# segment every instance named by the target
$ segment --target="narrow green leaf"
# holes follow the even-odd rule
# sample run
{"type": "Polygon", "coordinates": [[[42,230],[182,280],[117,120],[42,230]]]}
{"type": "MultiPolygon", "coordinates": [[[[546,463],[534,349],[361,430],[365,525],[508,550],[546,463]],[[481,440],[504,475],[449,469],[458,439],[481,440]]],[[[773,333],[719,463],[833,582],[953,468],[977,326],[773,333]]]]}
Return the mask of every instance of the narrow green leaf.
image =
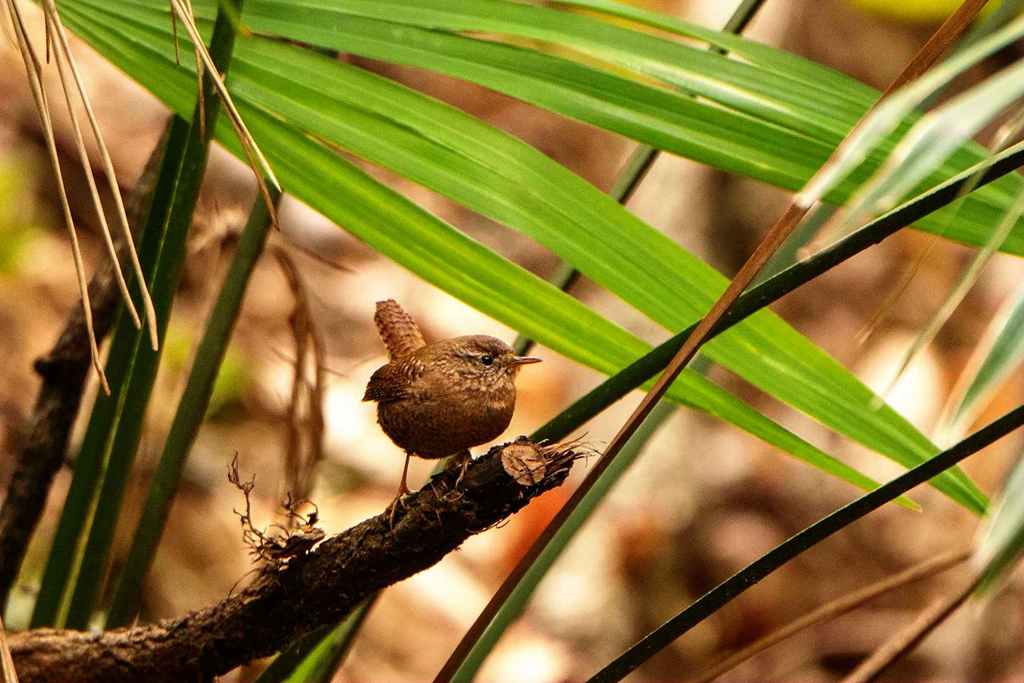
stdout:
{"type": "Polygon", "coordinates": [[[1017,564],[1024,551],[1024,460],[1017,461],[994,507],[994,511],[982,530],[976,551],[974,560],[982,578],[979,592],[988,591],[1017,564]]]}
{"type": "MultiPolygon", "coordinates": [[[[140,336],[132,325],[126,324],[122,316],[115,328],[105,371],[111,387],[110,396],[98,395],[74,466],[74,474],[48,557],[40,589],[31,620],[31,627],[57,626],[63,623],[61,611],[68,585],[79,562],[85,540],[85,531],[91,523],[96,497],[105,469],[108,444],[122,410],[135,355],[130,352],[140,336]]],[[[189,124],[176,116],[171,123],[160,167],[141,235],[140,257],[147,280],[151,280],[170,211],[189,133],[189,124]]]]}
{"type": "MultiPolygon", "coordinates": [[[[138,446],[145,410],[161,354],[146,343],[142,332],[134,330],[122,315],[115,332],[108,365],[117,370],[118,385],[110,397],[98,397],[80,456],[86,464],[72,507],[66,504],[55,543],[67,536],[70,545],[51,555],[44,577],[45,601],[40,600],[33,615],[33,624],[59,623],[79,630],[88,626],[106,570],[110,545],[120,512],[125,483],[138,446]],[[69,589],[66,618],[61,619],[59,609],[69,589]],[[84,548],[80,544],[84,530],[89,529],[84,548]]],[[[144,233],[140,255],[157,312],[158,337],[163,340],[184,258],[186,238],[205,166],[212,125],[202,132],[199,126],[190,127],[186,135],[181,134],[184,123],[172,128],[171,141],[183,140],[181,151],[166,155],[156,191],[167,193],[153,203],[144,233]]],[[[226,70],[236,35],[225,17],[217,22],[210,50],[220,69],[226,70]]],[[[204,81],[207,123],[214,122],[218,107],[210,81],[204,81]]]]}
{"type": "MultiPolygon", "coordinates": [[[[252,272],[262,252],[271,224],[271,217],[262,197],[257,197],[240,237],[235,254],[208,320],[206,329],[197,349],[193,366],[170,428],[133,540],[115,589],[106,621],[107,629],[130,624],[138,609],[144,579],[150,568],[166,523],[171,504],[177,491],[185,463],[208,408],[213,389],[231,337],[252,272]]],[[[271,188],[272,197],[275,201],[281,196],[271,188]]]]}
{"type": "Polygon", "coordinates": [[[868,86],[852,80],[840,73],[822,65],[805,60],[794,54],[767,46],[749,39],[731,34],[727,31],[718,31],[671,16],[613,0],[558,0],[557,5],[583,8],[628,20],[684,37],[701,41],[720,50],[741,56],[751,63],[774,70],[781,76],[793,79],[814,87],[827,87],[839,96],[846,97],[853,105],[858,105],[866,98],[877,97],[877,93],[868,86]]]}
{"type": "Polygon", "coordinates": [[[281,653],[260,676],[255,683],[328,683],[334,679],[334,675],[344,662],[360,629],[380,593],[377,593],[334,628],[321,629],[306,636],[286,651],[281,653]]]}
{"type": "MultiPolygon", "coordinates": [[[[291,47],[256,39],[241,47],[232,85],[241,102],[259,101],[276,116],[298,121],[304,129],[335,142],[453,197],[475,209],[529,233],[592,278],[671,329],[678,329],[698,318],[727,283],[724,278],[577,177],[516,140],[446,106],[380,78],[291,47]],[[316,90],[296,81],[295,73],[315,74],[316,90]],[[623,254],[621,243],[635,246],[623,254]]],[[[872,393],[833,360],[771,314],[764,313],[708,347],[708,356],[835,429],[909,466],[935,451],[932,445],[888,407],[876,412],[872,393]]],[[[142,79],[174,105],[172,80],[150,67],[142,79]]],[[[778,433],[775,443],[789,442],[791,452],[813,457],[809,450],[778,433]]],[[[750,414],[744,418],[747,428],[764,437],[770,432],[750,414]]],[[[959,495],[982,500],[970,485],[961,481],[959,495]]],[[[168,31],[151,16],[152,32],[168,31]]],[[[121,34],[131,35],[131,24],[125,23],[121,34]]],[[[465,274],[480,269],[478,265],[466,267],[465,274]]],[[[107,24],[121,26],[112,15],[107,24]]]]}
{"type": "Polygon", "coordinates": [[[937,431],[936,441],[941,444],[956,440],[970,425],[999,388],[1024,361],[1024,285],[1008,298],[990,324],[968,363],[951,395],[937,431]]]}
{"type": "Polygon", "coordinates": [[[861,496],[802,530],[718,585],[635,644],[589,679],[589,683],[614,683],[621,680],[650,658],[790,560],[796,557],[900,495],[944,471],[1024,425],[1024,406],[1020,406],[946,450],[893,479],[877,489],[861,496]]]}
{"type": "MultiPolygon", "coordinates": [[[[745,62],[565,12],[499,0],[466,0],[455,4],[440,0],[358,0],[339,6],[317,0],[257,0],[251,17],[254,27],[263,32],[289,35],[315,44],[374,58],[412,65],[470,80],[534,103],[631,136],[647,121],[632,116],[623,130],[615,126],[607,105],[587,111],[584,116],[564,111],[564,106],[581,107],[580,97],[536,100],[555,79],[554,73],[583,69],[591,81],[609,72],[538,53],[548,43],[578,51],[706,98],[710,117],[757,133],[763,147],[758,157],[782,149],[800,168],[801,181],[781,186],[796,190],[825,162],[832,150],[879,95],[862,85],[804,59],[799,69],[791,63],[800,58],[778,51],[774,66],[745,62]],[[540,41],[533,50],[511,48],[497,61],[497,43],[422,29],[505,35],[518,40],[540,41]],[[799,83],[779,74],[787,71],[817,75],[818,82],[799,83]],[[804,139],[804,144],[791,145],[785,134],[804,139]]],[[[976,235],[993,217],[992,209],[1011,200],[1019,180],[1006,179],[970,201],[960,218],[971,225],[953,226],[947,236],[969,243],[984,243],[976,235]]],[[[880,165],[895,143],[887,138],[858,170],[825,199],[839,204],[880,165]]],[[[925,183],[932,185],[982,158],[976,145],[962,148],[925,183]]],[[[733,163],[737,161],[729,151],[736,131],[722,137],[721,154],[711,150],[709,156],[733,163]]],[[[618,88],[605,86],[584,91],[590,96],[618,102],[618,88]]],[[[1018,254],[1024,246],[1024,225],[1019,225],[1006,248],[1018,254]]],[[[919,227],[941,233],[949,226],[937,216],[924,219],[919,227]]],[[[733,37],[718,42],[739,54],[744,39],[733,37]]],[[[649,91],[647,99],[666,90],[633,81],[634,88],[649,91]]],[[[635,137],[651,146],[678,151],[650,139],[635,137]]],[[[727,164],[693,156],[699,160],[730,170],[727,164]]],[[[762,54],[774,50],[760,45],[762,54]]]]}
{"type": "MultiPolygon", "coordinates": [[[[920,119],[895,148],[882,168],[855,194],[846,207],[848,217],[845,222],[847,226],[855,224],[861,217],[889,210],[902,200],[941,164],[1024,92],[1024,63],[1017,63],[1006,68],[957,96],[920,119]]],[[[1020,33],[1024,33],[1024,17],[1017,23],[1020,33]]]]}

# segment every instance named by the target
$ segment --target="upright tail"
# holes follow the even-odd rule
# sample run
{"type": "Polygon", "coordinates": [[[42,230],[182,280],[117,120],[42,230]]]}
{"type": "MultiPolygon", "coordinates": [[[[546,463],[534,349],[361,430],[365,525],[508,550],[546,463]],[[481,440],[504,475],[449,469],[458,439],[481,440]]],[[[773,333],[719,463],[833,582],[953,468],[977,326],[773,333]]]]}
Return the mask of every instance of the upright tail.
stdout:
{"type": "Polygon", "coordinates": [[[388,350],[392,360],[405,356],[424,346],[426,342],[416,322],[401,307],[395,300],[388,300],[376,302],[376,310],[374,318],[380,336],[388,350]]]}

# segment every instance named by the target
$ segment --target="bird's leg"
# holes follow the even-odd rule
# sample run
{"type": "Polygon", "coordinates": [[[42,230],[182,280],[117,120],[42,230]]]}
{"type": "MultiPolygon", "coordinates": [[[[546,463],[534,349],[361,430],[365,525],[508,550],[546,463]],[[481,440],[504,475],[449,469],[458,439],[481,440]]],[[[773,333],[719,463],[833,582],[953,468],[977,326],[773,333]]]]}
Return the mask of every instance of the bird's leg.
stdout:
{"type": "Polygon", "coordinates": [[[394,517],[398,507],[403,505],[402,500],[403,496],[411,493],[407,485],[407,473],[411,454],[406,452],[402,476],[397,494],[393,502],[389,507],[390,510],[389,519],[390,526],[394,527],[394,517]]]}
{"type": "Polygon", "coordinates": [[[407,485],[407,475],[411,454],[406,451],[402,477],[400,483],[397,499],[401,499],[401,497],[410,493],[411,493],[407,485]]]}

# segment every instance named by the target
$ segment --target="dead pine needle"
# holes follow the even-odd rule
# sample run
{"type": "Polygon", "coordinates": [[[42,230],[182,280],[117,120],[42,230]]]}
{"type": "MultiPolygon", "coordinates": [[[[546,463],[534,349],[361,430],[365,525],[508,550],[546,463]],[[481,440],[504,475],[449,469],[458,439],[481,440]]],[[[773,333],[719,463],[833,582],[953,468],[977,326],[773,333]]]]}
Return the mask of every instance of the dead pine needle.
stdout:
{"type": "Polygon", "coordinates": [[[50,14],[44,11],[44,23],[45,45],[45,63],[49,64],[51,59],[52,43],[52,23],[50,14]]]}
{"type": "Polygon", "coordinates": [[[867,683],[874,680],[894,663],[909,653],[950,616],[971,596],[980,581],[980,577],[974,576],[953,593],[937,600],[924,610],[909,624],[899,631],[881,646],[867,659],[845,678],[840,683],[867,683]]]}
{"type": "Polygon", "coordinates": [[[692,683],[709,683],[756,655],[809,627],[837,618],[861,606],[870,600],[885,593],[944,571],[965,561],[971,556],[971,549],[963,549],[938,556],[870,585],[833,600],[780,628],[729,656],[700,675],[692,683]]]}
{"type": "MultiPolygon", "coordinates": [[[[126,309],[136,327],[141,327],[141,322],[128,290],[127,284],[117,260],[117,252],[98,190],[79,121],[74,109],[71,90],[68,81],[67,62],[72,59],[65,43],[58,41],[54,47],[54,58],[64,98],[71,120],[74,140],[78,155],[109,256],[114,262],[114,277],[125,304],[126,309]]],[[[52,0],[48,0],[44,5],[47,28],[57,23],[56,8],[52,0]]]]}
{"type": "MultiPolygon", "coordinates": [[[[182,23],[192,40],[198,58],[202,63],[224,105],[225,111],[239,139],[250,166],[256,177],[258,187],[273,225],[278,225],[275,204],[270,195],[268,184],[280,191],[280,185],[270,165],[247,128],[209,54],[195,23],[188,0],[170,0],[172,11],[182,23]]],[[[202,82],[201,72],[197,81],[202,82]]],[[[203,109],[200,105],[200,117],[203,109]]]]}
{"type": "MultiPolygon", "coordinates": [[[[201,49],[205,49],[205,44],[201,40],[193,43],[193,53],[195,63],[197,98],[197,105],[196,109],[198,120],[198,124],[201,137],[205,138],[206,134],[206,110],[205,95],[203,85],[203,78],[205,70],[201,49]]],[[[195,23],[194,13],[191,0],[185,0],[181,6],[187,13],[186,25],[195,23]]]]}
{"type": "MultiPolygon", "coordinates": [[[[138,284],[152,349],[157,351],[159,342],[155,309],[149,291],[135,245],[110,153],[99,125],[94,109],[86,91],[64,27],[54,0],[45,0],[44,13],[51,19],[56,39],[56,46],[65,59],[72,76],[98,149],[102,167],[113,198],[119,225],[135,278],[138,284]]],[[[123,283],[120,266],[117,262],[116,254],[111,251],[123,297],[137,328],[140,324],[133,303],[123,283]]],[[[87,177],[94,195],[108,248],[112,248],[104,213],[100,207],[90,167],[87,177]]],[[[69,111],[76,130],[76,136],[80,137],[79,127],[70,103],[70,96],[67,91],[65,74],[61,69],[60,74],[68,102],[69,111]]],[[[79,151],[85,164],[84,152],[79,151]]],[[[58,68],[62,64],[58,55],[58,68]]]]}
{"type": "Polygon", "coordinates": [[[102,367],[93,322],[91,306],[85,274],[85,270],[76,230],[60,167],[48,102],[41,80],[41,66],[31,43],[17,4],[14,0],[7,0],[7,6],[11,14],[15,29],[16,40],[25,66],[31,92],[39,114],[47,149],[53,169],[66,225],[69,235],[78,283],[82,299],[83,314],[89,338],[91,358],[102,388],[105,394],[110,395],[110,389],[102,367]]]}
{"type": "Polygon", "coordinates": [[[175,49],[175,63],[180,66],[181,62],[180,46],[180,42],[177,29],[177,23],[176,14],[174,10],[173,3],[169,3],[170,11],[170,19],[172,31],[174,47],[175,49]]]}

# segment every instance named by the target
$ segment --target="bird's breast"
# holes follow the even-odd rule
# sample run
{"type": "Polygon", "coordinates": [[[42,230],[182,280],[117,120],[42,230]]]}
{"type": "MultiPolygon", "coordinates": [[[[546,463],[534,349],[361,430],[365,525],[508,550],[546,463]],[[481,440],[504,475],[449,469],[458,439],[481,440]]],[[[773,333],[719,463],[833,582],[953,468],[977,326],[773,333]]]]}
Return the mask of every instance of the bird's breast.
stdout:
{"type": "Polygon", "coordinates": [[[515,405],[515,387],[510,382],[491,387],[464,387],[454,391],[449,387],[431,391],[421,388],[402,400],[378,404],[378,419],[385,432],[400,447],[423,457],[440,458],[486,443],[498,437],[509,426],[515,405]]]}

